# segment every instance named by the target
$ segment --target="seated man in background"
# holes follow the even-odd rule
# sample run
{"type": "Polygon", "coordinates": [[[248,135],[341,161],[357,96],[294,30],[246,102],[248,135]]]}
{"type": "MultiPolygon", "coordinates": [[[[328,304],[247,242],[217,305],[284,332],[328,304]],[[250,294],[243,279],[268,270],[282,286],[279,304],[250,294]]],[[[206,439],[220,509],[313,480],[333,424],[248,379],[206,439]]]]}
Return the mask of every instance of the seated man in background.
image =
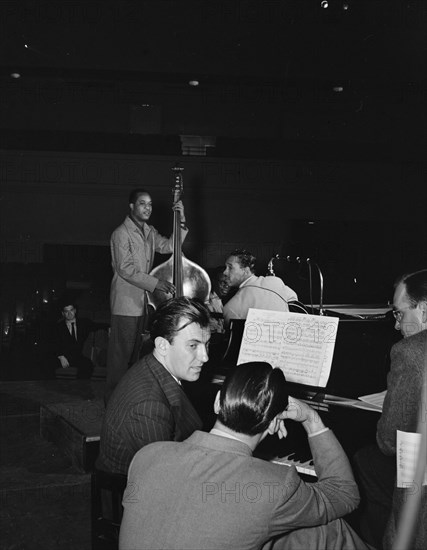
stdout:
{"type": "MultiPolygon", "coordinates": [[[[212,285],[207,306],[211,317],[210,326],[211,331],[210,350],[210,357],[209,366],[204,373],[210,375],[213,367],[215,369],[220,363],[226,347],[224,314],[223,311],[224,305],[230,297],[231,291],[223,271],[223,266],[219,266],[210,272],[211,284],[212,285]]],[[[196,392],[200,391],[197,388],[196,392]]]]}
{"type": "Polygon", "coordinates": [[[224,274],[230,287],[238,289],[235,295],[228,301],[224,307],[224,318],[227,326],[231,319],[246,319],[249,308],[284,311],[289,311],[288,304],[289,301],[297,301],[297,294],[278,277],[272,276],[256,276],[254,272],[256,259],[251,253],[245,250],[234,250],[226,260],[224,274]]]}
{"type": "Polygon", "coordinates": [[[223,272],[223,267],[221,266],[216,268],[212,274],[211,279],[212,287],[207,306],[209,310],[211,318],[211,334],[224,334],[224,316],[223,312],[224,306],[230,293],[230,288],[225,275],[223,272]]]}
{"type": "Polygon", "coordinates": [[[341,518],[358,505],[358,492],[347,457],[332,431],[325,427],[317,413],[306,404],[288,396],[288,388],[283,371],[272,368],[268,363],[254,362],[239,365],[230,372],[215,400],[216,423],[209,433],[197,431],[182,443],[166,442],[149,445],[136,454],[129,469],[128,486],[123,498],[124,513],[120,531],[120,550],[147,549],[269,549],[309,550],[320,549],[366,550],[367,546],[341,518]],[[269,434],[278,434],[279,438],[286,437],[285,419],[301,422],[307,432],[319,479],[317,483],[305,483],[294,468],[254,458],[252,454],[259,442],[269,434]]]}
{"type": "MultiPolygon", "coordinates": [[[[425,380],[427,368],[427,269],[402,276],[396,283],[393,301],[393,313],[396,320],[395,329],[401,331],[403,338],[391,348],[391,365],[387,380],[387,390],[380,419],[377,425],[377,444],[360,450],[355,456],[356,472],[360,486],[362,499],[360,532],[369,542],[379,548],[391,548],[396,533],[397,513],[405,498],[404,489],[396,489],[396,446],[397,430],[408,432],[416,432],[420,407],[424,407],[425,416],[425,380]]],[[[415,537],[414,548],[427,548],[427,524],[426,487],[422,487],[423,506],[422,511],[424,519],[419,518],[415,537]]]]}
{"type": "Polygon", "coordinates": [[[181,381],[195,381],[199,378],[203,364],[208,360],[207,348],[210,337],[209,325],[210,321],[209,313],[201,302],[183,297],[164,301],[157,309],[153,319],[150,334],[154,344],[154,350],[133,365],[122,378],[108,402],[101,431],[100,444],[100,452],[96,465],[98,469],[107,472],[126,475],[131,461],[136,452],[149,443],[166,440],[182,441],[202,426],[201,420],[181,387],[181,381]]]}
{"type": "Polygon", "coordinates": [[[83,347],[90,333],[102,329],[109,329],[108,323],[98,323],[86,318],[78,318],[75,304],[70,300],[65,300],[62,310],[62,318],[58,323],[56,328],[55,343],[55,353],[61,365],[62,369],[67,369],[70,367],[76,367],[76,379],[89,379],[93,372],[94,366],[91,359],[83,354],[83,347]]]}

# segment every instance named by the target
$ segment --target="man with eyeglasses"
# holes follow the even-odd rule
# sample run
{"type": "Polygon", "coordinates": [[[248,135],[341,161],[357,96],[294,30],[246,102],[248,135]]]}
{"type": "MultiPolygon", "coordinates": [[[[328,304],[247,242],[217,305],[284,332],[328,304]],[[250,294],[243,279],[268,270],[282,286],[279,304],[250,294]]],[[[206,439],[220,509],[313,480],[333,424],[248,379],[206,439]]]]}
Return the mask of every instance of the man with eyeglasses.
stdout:
{"type": "Polygon", "coordinates": [[[396,320],[395,329],[400,330],[404,338],[417,334],[427,329],[426,308],[427,310],[427,270],[422,270],[411,274],[406,275],[399,279],[395,287],[395,291],[393,301],[393,314],[396,320]]]}
{"type": "MultiPolygon", "coordinates": [[[[408,432],[417,432],[419,406],[425,407],[427,356],[427,268],[401,277],[395,285],[393,301],[393,314],[396,320],[395,329],[401,331],[403,338],[391,348],[391,365],[387,380],[387,391],[381,416],[377,426],[377,446],[365,448],[358,452],[355,457],[356,472],[358,474],[362,498],[361,533],[366,540],[377,547],[390,548],[395,535],[397,514],[405,497],[403,489],[395,490],[396,464],[396,444],[397,430],[408,432]]],[[[427,518],[420,520],[414,548],[427,548],[427,518]]],[[[427,516],[426,497],[426,486],[422,495],[423,502],[422,513],[427,516]]]]}

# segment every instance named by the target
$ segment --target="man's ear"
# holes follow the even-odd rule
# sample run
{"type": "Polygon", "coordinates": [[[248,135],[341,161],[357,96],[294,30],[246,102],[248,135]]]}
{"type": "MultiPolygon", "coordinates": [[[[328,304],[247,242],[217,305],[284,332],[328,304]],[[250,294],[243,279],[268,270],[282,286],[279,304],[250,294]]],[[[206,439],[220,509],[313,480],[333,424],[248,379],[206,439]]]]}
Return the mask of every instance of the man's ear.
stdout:
{"type": "Polygon", "coordinates": [[[246,265],[245,269],[245,273],[248,277],[253,274],[253,273],[248,265],[247,267],[246,265]]]}
{"type": "Polygon", "coordinates": [[[214,411],[216,415],[219,413],[220,407],[220,402],[219,398],[220,396],[220,392],[218,389],[218,391],[215,398],[214,405],[214,411]]]}
{"type": "Polygon", "coordinates": [[[157,336],[155,339],[154,343],[155,349],[160,355],[164,356],[167,354],[170,344],[165,338],[161,336],[157,336]]]}
{"type": "Polygon", "coordinates": [[[422,321],[423,323],[427,323],[427,301],[422,301],[420,305],[421,306],[420,308],[422,312],[422,321]]]}

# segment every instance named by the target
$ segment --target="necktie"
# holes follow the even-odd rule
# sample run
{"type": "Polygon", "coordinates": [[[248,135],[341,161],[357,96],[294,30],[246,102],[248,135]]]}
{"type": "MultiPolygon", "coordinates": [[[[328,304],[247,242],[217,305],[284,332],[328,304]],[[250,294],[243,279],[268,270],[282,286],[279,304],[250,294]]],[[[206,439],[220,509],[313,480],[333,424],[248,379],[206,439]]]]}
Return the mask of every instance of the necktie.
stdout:
{"type": "Polygon", "coordinates": [[[76,331],[76,327],[74,321],[72,324],[72,336],[73,336],[75,340],[77,340],[76,331]]]}

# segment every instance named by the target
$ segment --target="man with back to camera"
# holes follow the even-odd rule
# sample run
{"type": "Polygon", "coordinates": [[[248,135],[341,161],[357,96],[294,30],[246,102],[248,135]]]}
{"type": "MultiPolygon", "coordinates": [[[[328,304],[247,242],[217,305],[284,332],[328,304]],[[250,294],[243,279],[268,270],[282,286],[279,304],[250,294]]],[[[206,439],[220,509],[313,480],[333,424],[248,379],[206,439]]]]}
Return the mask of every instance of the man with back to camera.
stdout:
{"type": "MultiPolygon", "coordinates": [[[[143,330],[147,314],[147,292],[158,290],[172,296],[175,290],[173,283],[149,275],[154,261],[155,252],[165,254],[173,252],[173,238],[162,237],[155,228],[148,224],[152,211],[152,200],[150,194],[142,188],[131,190],[129,197],[129,214],[121,225],[113,232],[110,240],[113,275],[110,294],[111,320],[111,329],[107,359],[107,377],[105,395],[106,402],[120,379],[132,363],[137,360],[141,341],[139,337],[143,330]]],[[[182,241],[188,232],[185,222],[184,206],[180,200],[173,205],[173,209],[180,212],[182,241]]]]}
{"type": "Polygon", "coordinates": [[[207,349],[210,337],[210,316],[204,305],[196,300],[182,297],[165,301],[158,307],[154,316],[150,334],[154,345],[154,350],[133,365],[122,378],[107,405],[101,431],[100,446],[100,453],[96,464],[98,469],[106,472],[126,475],[131,461],[135,453],[144,446],[152,442],[166,440],[181,441],[202,427],[202,422],[181,386],[181,380],[192,382],[198,380],[203,365],[208,360],[207,349]]]}
{"type": "Polygon", "coordinates": [[[284,311],[289,311],[288,304],[289,301],[294,301],[298,299],[296,293],[289,287],[278,277],[269,276],[267,277],[255,275],[255,266],[256,258],[248,251],[241,249],[237,249],[230,254],[225,263],[225,267],[224,274],[231,288],[238,288],[236,293],[224,306],[224,317],[227,327],[231,319],[246,319],[249,308],[284,311]]]}
{"type": "Polygon", "coordinates": [[[268,363],[252,362],[237,366],[229,373],[215,401],[216,422],[210,433],[197,431],[182,443],[166,442],[149,445],[136,454],[129,468],[128,485],[123,498],[124,513],[120,531],[119,550],[151,549],[215,549],[324,550],[368,550],[365,544],[342,518],[358,505],[359,495],[346,455],[332,431],[325,427],[318,414],[308,405],[289,396],[285,376],[280,369],[273,369],[268,363]],[[279,438],[286,437],[285,419],[301,422],[307,433],[318,476],[317,483],[305,483],[294,468],[254,458],[252,454],[259,442],[269,434],[278,434],[279,438]]]}
{"type": "MultiPolygon", "coordinates": [[[[398,514],[405,498],[404,489],[397,489],[395,485],[396,477],[396,444],[397,430],[416,433],[419,407],[426,407],[427,335],[427,269],[416,272],[404,275],[396,281],[393,299],[393,314],[396,320],[395,329],[401,331],[403,338],[392,347],[390,371],[387,378],[387,390],[380,419],[377,425],[377,444],[362,449],[354,456],[357,476],[360,484],[362,499],[361,521],[360,532],[367,540],[379,548],[391,548],[396,534],[398,514]]],[[[427,548],[427,500],[426,487],[422,487],[422,508],[417,524],[417,532],[414,536],[414,548],[427,548]]]]}

